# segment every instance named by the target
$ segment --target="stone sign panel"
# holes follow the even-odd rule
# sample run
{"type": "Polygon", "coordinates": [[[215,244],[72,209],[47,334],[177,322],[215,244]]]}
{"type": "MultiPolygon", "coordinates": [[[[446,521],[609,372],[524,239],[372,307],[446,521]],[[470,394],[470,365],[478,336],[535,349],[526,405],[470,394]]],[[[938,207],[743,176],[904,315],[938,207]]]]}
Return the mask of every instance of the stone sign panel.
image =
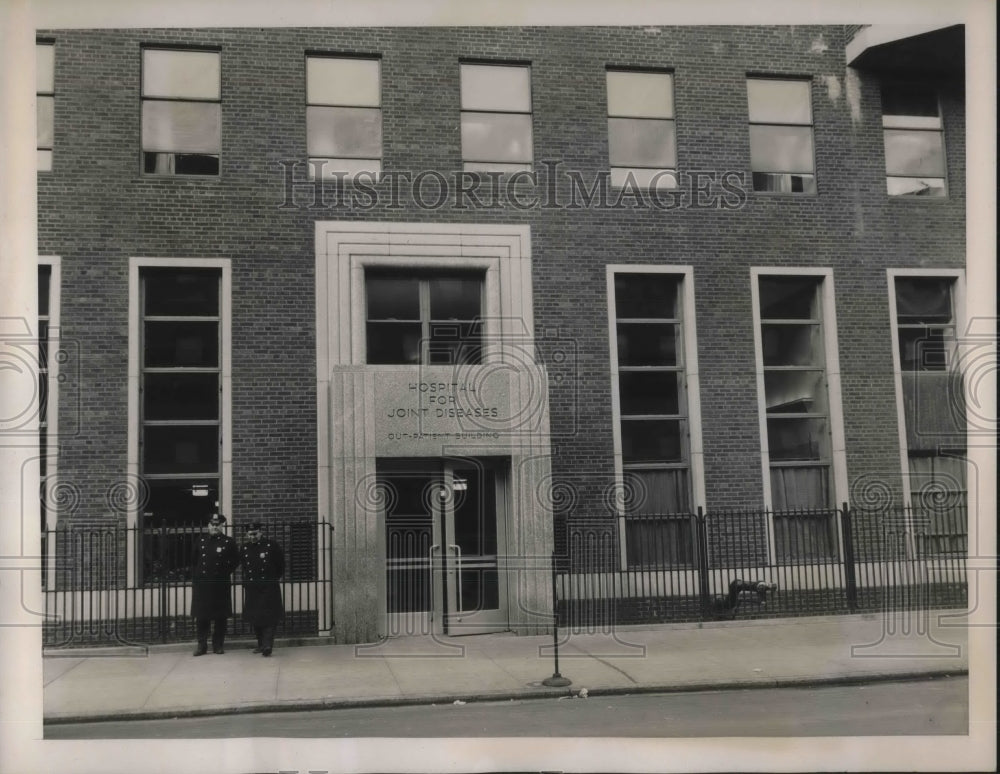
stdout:
{"type": "Polygon", "coordinates": [[[416,373],[411,369],[404,372],[374,371],[374,411],[376,451],[378,456],[422,456],[440,454],[441,445],[453,446],[465,443],[482,446],[508,438],[515,420],[512,416],[510,394],[511,371],[505,369],[471,367],[463,369],[441,368],[425,368],[416,373]]]}

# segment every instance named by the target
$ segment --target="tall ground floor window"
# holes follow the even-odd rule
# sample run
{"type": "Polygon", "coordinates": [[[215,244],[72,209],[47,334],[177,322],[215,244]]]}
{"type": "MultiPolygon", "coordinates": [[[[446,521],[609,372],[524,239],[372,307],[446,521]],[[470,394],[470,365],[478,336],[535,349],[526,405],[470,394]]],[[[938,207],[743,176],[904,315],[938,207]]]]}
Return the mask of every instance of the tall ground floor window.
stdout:
{"type": "Polygon", "coordinates": [[[833,510],[831,421],[823,297],[824,275],[815,274],[758,274],[755,288],[758,335],[757,366],[762,388],[761,403],[764,435],[763,454],[767,470],[766,489],[773,514],[775,559],[782,562],[838,556],[838,532],[833,510]]]}
{"type": "Polygon", "coordinates": [[[47,529],[56,525],[50,525],[48,508],[50,483],[56,472],[55,462],[57,449],[53,443],[57,418],[57,395],[50,396],[50,388],[55,387],[53,368],[51,346],[51,332],[58,327],[58,259],[48,258],[39,263],[37,276],[38,348],[37,386],[39,434],[38,438],[39,458],[40,525],[41,535],[42,581],[44,587],[49,581],[48,576],[50,569],[47,529]]]}
{"type": "Polygon", "coordinates": [[[687,379],[686,324],[685,284],[691,278],[682,272],[645,271],[631,267],[613,268],[609,289],[612,325],[612,386],[616,425],[616,454],[620,455],[623,494],[625,561],[629,567],[691,566],[695,561],[692,495],[691,432],[687,379]]]}
{"type": "Polygon", "coordinates": [[[967,548],[967,498],[964,403],[961,373],[957,367],[957,331],[960,317],[961,275],[955,271],[923,272],[915,270],[890,270],[890,288],[893,310],[894,344],[902,417],[901,443],[908,484],[904,496],[909,507],[910,527],[916,539],[915,548],[921,554],[964,554],[967,548]]]}
{"type": "Polygon", "coordinates": [[[148,499],[138,519],[140,544],[137,549],[142,581],[187,580],[191,568],[195,539],[212,514],[220,511],[222,485],[223,360],[222,268],[186,265],[147,265],[139,268],[139,289],[138,450],[138,472],[148,489],[148,499]]]}

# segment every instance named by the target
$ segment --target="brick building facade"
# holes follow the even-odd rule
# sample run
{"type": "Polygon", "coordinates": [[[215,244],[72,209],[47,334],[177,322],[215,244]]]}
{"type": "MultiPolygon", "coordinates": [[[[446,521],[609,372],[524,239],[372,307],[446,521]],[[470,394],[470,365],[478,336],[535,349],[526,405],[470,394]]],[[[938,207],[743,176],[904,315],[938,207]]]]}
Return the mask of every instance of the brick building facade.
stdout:
{"type": "Polygon", "coordinates": [[[683,565],[690,537],[665,515],[746,509],[768,512],[753,529],[721,530],[713,553],[748,544],[757,566],[796,561],[780,512],[831,510],[827,534],[806,536],[840,550],[835,508],[844,502],[911,504],[919,479],[964,497],[963,436],[947,412],[920,408],[948,402],[947,359],[961,330],[965,258],[965,135],[961,27],[897,39],[867,27],[216,29],[55,30],[39,32],[40,60],[52,56],[51,83],[39,83],[39,102],[51,106],[48,135],[40,112],[39,251],[49,282],[49,316],[69,358],[54,370],[49,473],[61,491],[46,498],[46,527],[119,524],[130,529],[116,583],[140,586],[159,572],[144,555],[145,528],[169,529],[182,557],[184,530],[218,504],[233,522],[333,524],[332,556],[315,571],[333,578],[335,636],[358,643],[410,626],[539,631],[549,626],[549,553],[566,554],[573,523],[614,524],[608,560],[624,567],[656,563],[651,544],[683,565]],[[339,168],[381,172],[323,180],[339,168]],[[318,179],[310,176],[309,158],[323,160],[318,179]]]}

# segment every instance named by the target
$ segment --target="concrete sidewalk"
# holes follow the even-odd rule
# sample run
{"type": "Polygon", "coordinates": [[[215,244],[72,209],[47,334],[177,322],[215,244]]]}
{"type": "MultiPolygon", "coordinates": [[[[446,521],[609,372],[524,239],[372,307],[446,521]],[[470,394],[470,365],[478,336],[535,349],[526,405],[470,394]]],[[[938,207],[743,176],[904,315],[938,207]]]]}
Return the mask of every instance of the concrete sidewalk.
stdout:
{"type": "Polygon", "coordinates": [[[561,675],[573,681],[568,688],[548,688],[541,683],[554,672],[551,636],[518,637],[509,633],[449,638],[400,638],[373,645],[317,645],[277,648],[270,659],[250,653],[250,643],[229,642],[225,654],[192,658],[193,644],[103,651],[46,653],[44,664],[44,718],[47,723],[170,717],[283,710],[504,699],[575,694],[585,687],[590,695],[870,681],[968,672],[967,631],[961,611],[929,611],[885,617],[871,614],[833,617],[681,624],[619,629],[616,633],[562,634],[559,651],[561,675]]]}

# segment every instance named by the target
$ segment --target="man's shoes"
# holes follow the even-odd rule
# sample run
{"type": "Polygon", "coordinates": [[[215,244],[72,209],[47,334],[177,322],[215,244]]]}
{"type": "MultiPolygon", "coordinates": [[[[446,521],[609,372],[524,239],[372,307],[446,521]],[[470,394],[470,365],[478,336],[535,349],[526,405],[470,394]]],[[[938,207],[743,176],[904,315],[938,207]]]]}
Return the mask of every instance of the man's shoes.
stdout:
{"type": "Polygon", "coordinates": [[[253,649],[252,648],[252,653],[257,654],[258,654],[262,653],[263,649],[259,646],[258,646],[253,649]]]}
{"type": "Polygon", "coordinates": [[[193,652],[193,657],[197,657],[205,655],[207,652],[207,646],[200,646],[193,652]]]}
{"type": "Polygon", "coordinates": [[[221,647],[216,647],[218,648],[213,648],[213,653],[216,654],[220,655],[224,654],[224,649],[221,647]]]}
{"type": "Polygon", "coordinates": [[[266,657],[270,657],[272,654],[272,649],[270,648],[266,648],[261,651],[263,656],[266,657]]]}

